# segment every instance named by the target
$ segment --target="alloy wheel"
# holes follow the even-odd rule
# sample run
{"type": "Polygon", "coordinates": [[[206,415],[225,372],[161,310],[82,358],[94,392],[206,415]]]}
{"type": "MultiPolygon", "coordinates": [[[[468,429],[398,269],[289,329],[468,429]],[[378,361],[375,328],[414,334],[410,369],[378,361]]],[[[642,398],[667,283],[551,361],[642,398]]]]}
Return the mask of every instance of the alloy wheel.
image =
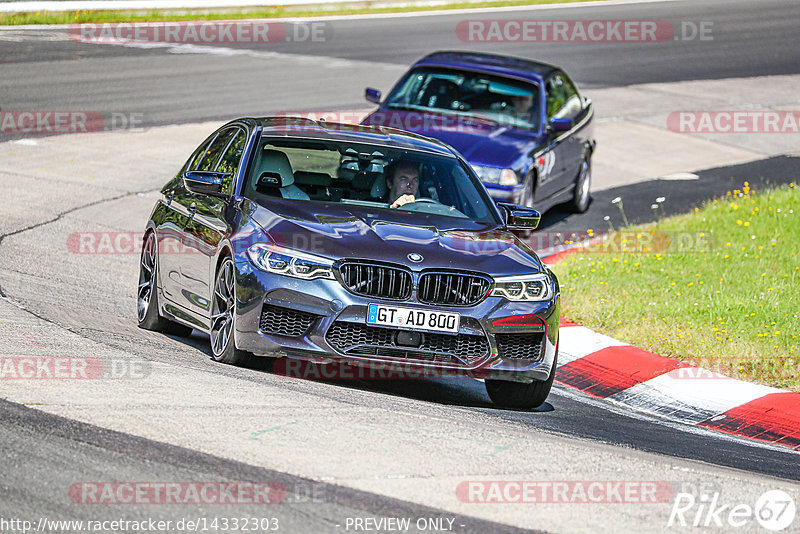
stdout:
{"type": "Polygon", "coordinates": [[[229,345],[233,330],[235,307],[235,290],[234,285],[233,262],[227,257],[220,267],[215,285],[213,299],[210,334],[212,350],[215,356],[221,356],[229,345]]]}
{"type": "Polygon", "coordinates": [[[137,314],[139,322],[143,322],[147,314],[155,287],[156,246],[154,233],[150,233],[147,238],[143,247],[140,262],[140,272],[137,299],[137,314]]]}

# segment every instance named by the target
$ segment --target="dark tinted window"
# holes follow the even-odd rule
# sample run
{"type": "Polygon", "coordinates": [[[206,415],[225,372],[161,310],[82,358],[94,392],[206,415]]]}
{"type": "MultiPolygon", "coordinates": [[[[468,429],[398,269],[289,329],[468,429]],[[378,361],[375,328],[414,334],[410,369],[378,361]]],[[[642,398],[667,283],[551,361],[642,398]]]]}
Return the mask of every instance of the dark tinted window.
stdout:
{"type": "Polygon", "coordinates": [[[237,128],[230,128],[219,133],[217,137],[203,153],[201,160],[194,170],[207,171],[214,171],[218,163],[223,152],[227,147],[232,137],[240,130],[237,128]]]}
{"type": "Polygon", "coordinates": [[[224,179],[223,186],[223,192],[230,193],[232,184],[240,162],[245,146],[247,138],[245,130],[237,129],[238,130],[223,154],[216,169],[219,172],[230,173],[231,176],[224,179]]]}
{"type": "Polygon", "coordinates": [[[193,170],[197,170],[200,163],[207,152],[208,147],[214,140],[216,136],[210,136],[203,144],[201,149],[197,151],[189,165],[186,170],[189,171],[193,170]]]}
{"type": "Polygon", "coordinates": [[[546,86],[547,94],[546,107],[548,119],[559,118],[568,118],[573,119],[577,117],[582,110],[581,100],[575,87],[572,83],[565,75],[558,73],[548,79],[546,86]]]}

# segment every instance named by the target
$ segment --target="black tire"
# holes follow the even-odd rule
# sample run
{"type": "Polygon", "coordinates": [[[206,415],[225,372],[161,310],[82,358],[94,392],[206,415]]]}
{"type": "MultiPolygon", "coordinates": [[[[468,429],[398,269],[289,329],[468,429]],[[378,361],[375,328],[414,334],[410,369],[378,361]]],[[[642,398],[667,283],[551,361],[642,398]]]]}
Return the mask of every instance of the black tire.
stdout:
{"type": "Polygon", "coordinates": [[[510,408],[529,409],[536,408],[544,404],[551,390],[555,375],[557,359],[556,354],[550,374],[545,381],[535,381],[530,384],[500,380],[485,380],[485,387],[490,398],[496,405],[510,408]]]}
{"type": "Polygon", "coordinates": [[[573,193],[573,199],[570,204],[571,210],[577,213],[583,213],[588,210],[591,200],[591,160],[589,155],[582,163],[577,176],[573,193]]]}
{"type": "Polygon", "coordinates": [[[210,337],[212,353],[212,360],[228,364],[247,367],[253,364],[253,355],[236,348],[234,338],[236,310],[236,289],[233,260],[227,255],[220,264],[216,274],[212,297],[210,332],[210,337]]]}
{"type": "Polygon", "coordinates": [[[192,328],[171,321],[161,316],[159,312],[157,276],[158,249],[154,232],[150,232],[145,236],[140,259],[140,271],[139,284],[137,292],[137,318],[139,328],[183,337],[187,337],[192,333],[192,328]]]}

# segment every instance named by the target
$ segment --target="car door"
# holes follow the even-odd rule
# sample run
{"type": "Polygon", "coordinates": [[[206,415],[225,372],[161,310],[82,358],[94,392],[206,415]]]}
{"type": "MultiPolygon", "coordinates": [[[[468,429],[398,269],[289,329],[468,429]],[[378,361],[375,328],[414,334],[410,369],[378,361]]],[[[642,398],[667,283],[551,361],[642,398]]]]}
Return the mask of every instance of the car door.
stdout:
{"type": "Polygon", "coordinates": [[[547,143],[545,152],[539,157],[539,186],[537,190],[536,199],[541,201],[568,187],[573,181],[578,172],[582,150],[581,144],[574,134],[575,128],[564,131],[557,131],[550,126],[553,119],[568,119],[575,121],[582,113],[582,101],[574,85],[563,72],[557,71],[545,80],[547,143]]]}
{"type": "Polygon", "coordinates": [[[182,304],[183,300],[182,293],[181,266],[186,250],[187,235],[191,228],[191,218],[184,199],[189,195],[184,184],[183,177],[186,172],[196,169],[207,152],[209,147],[217,137],[216,131],[204,141],[186,162],[179,173],[162,191],[164,195],[163,202],[167,209],[157,228],[158,244],[158,274],[163,297],[175,304],[182,304]]]}
{"type": "MultiPolygon", "coordinates": [[[[209,195],[194,193],[185,189],[172,200],[188,217],[183,244],[184,253],[180,259],[181,287],[179,304],[196,314],[206,317],[210,314],[210,288],[214,284],[210,277],[210,261],[215,255],[219,243],[225,234],[227,226],[223,218],[223,211],[229,199],[209,195]]],[[[240,158],[246,137],[243,129],[237,125],[222,129],[208,148],[194,171],[216,171],[226,157],[230,158],[229,148],[234,154],[238,145],[240,158]]],[[[223,186],[226,193],[230,194],[232,190],[232,175],[223,186]]]]}

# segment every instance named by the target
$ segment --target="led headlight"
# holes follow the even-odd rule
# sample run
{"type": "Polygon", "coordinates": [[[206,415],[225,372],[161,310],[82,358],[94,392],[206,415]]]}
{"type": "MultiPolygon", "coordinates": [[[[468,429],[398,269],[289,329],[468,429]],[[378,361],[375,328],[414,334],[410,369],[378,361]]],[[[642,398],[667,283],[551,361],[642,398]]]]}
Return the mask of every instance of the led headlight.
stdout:
{"type": "Polygon", "coordinates": [[[248,255],[251,261],[255,266],[264,271],[308,280],[317,279],[334,279],[332,268],[333,261],[309,253],[301,252],[265,243],[257,243],[248,248],[248,255]]]}
{"type": "Polygon", "coordinates": [[[495,286],[492,292],[492,296],[500,296],[512,301],[546,301],[551,299],[553,295],[553,285],[547,274],[542,273],[527,275],[519,275],[495,278],[495,286]]]}
{"type": "Polygon", "coordinates": [[[517,174],[514,170],[506,168],[504,169],[474,165],[471,165],[473,169],[483,182],[499,184],[500,185],[517,185],[519,182],[519,178],[517,174]]]}

